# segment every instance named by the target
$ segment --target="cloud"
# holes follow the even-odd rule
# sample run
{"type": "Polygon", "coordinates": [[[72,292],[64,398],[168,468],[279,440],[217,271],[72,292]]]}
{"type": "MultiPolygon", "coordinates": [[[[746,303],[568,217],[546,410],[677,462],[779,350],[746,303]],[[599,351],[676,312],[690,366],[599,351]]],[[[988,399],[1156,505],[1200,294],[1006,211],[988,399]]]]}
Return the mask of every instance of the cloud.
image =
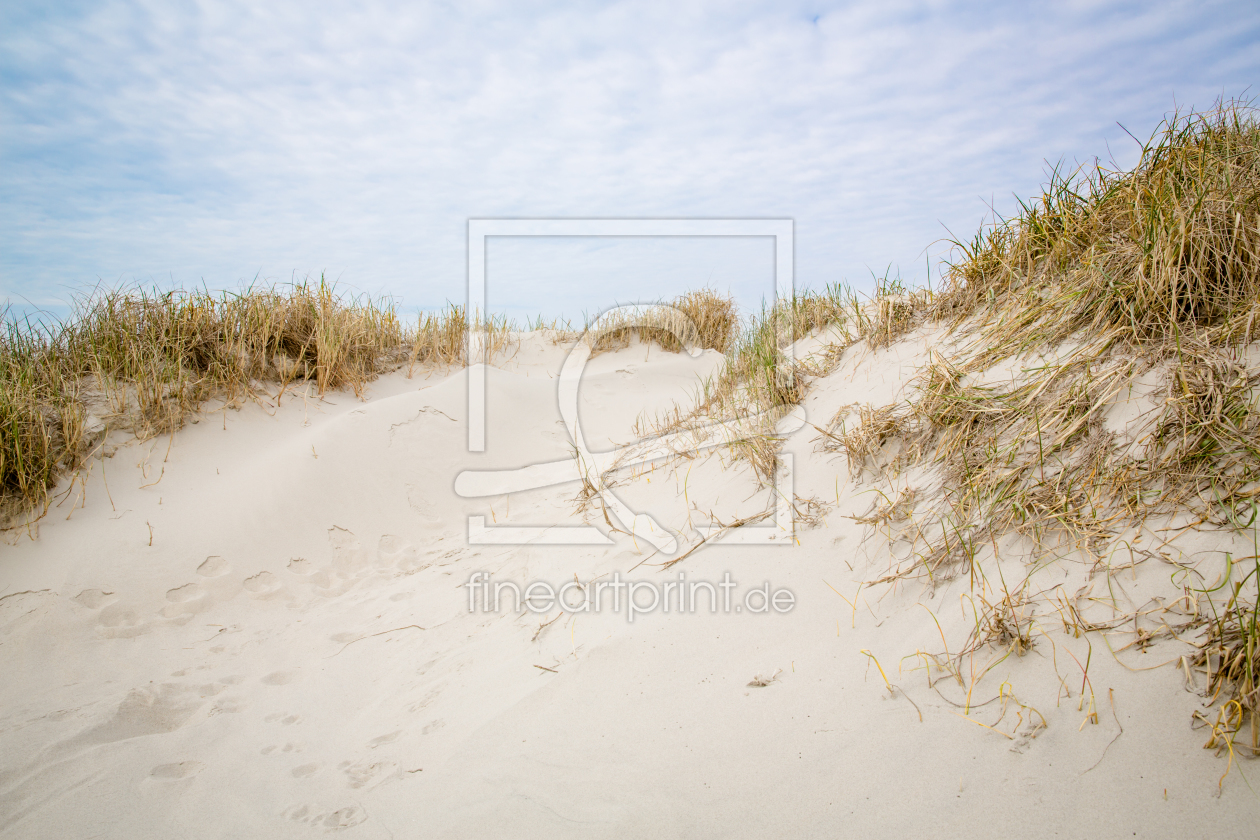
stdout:
{"type": "MultiPolygon", "coordinates": [[[[1,12],[0,16],[0,294],[52,301],[95,279],[232,286],[257,275],[278,279],[324,271],[354,287],[399,296],[407,306],[435,306],[463,296],[466,220],[471,217],[791,217],[797,220],[797,275],[802,283],[863,282],[889,267],[920,281],[947,231],[969,237],[993,204],[1002,213],[1039,186],[1046,161],[1115,157],[1131,166],[1137,149],[1116,122],[1143,137],[1175,104],[1205,107],[1219,94],[1239,94],[1257,77],[1260,12],[1245,3],[1085,3],[1052,5],[900,3],[587,4],[558,10],[549,4],[109,3],[1,12]]],[[[610,303],[645,265],[682,261],[661,277],[708,276],[748,298],[765,264],[732,244],[727,255],[670,244],[648,259],[642,245],[578,271],[572,244],[542,243],[515,251],[521,263],[502,272],[506,296],[535,302],[540,311],[575,316],[575,277],[597,267],[610,303]]]]}

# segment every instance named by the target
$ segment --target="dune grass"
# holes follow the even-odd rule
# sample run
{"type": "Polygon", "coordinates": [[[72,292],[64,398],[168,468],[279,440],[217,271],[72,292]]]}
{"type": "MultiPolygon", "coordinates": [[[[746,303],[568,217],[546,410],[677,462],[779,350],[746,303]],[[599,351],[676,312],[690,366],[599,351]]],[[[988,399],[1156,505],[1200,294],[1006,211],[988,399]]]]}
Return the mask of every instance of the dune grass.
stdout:
{"type": "MultiPolygon", "coordinates": [[[[503,316],[483,317],[476,312],[470,320],[463,307],[451,303],[445,311],[422,314],[415,331],[407,334],[406,341],[411,347],[408,355],[410,376],[417,365],[430,365],[447,366],[468,364],[469,332],[475,328],[480,333],[488,359],[507,351],[512,344],[512,335],[520,328],[503,316]]],[[[529,329],[547,329],[541,319],[529,329]]]]}
{"type": "Polygon", "coordinates": [[[738,336],[739,324],[736,305],[732,299],[708,287],[688,292],[666,304],[615,309],[592,321],[583,332],[584,338],[595,354],[627,347],[632,336],[643,342],[654,342],[667,352],[680,352],[687,348],[712,349],[725,354],[738,336]]]}
{"type": "Polygon", "coordinates": [[[249,289],[241,293],[109,291],[84,300],[55,342],[67,377],[90,377],[94,387],[109,400],[111,415],[128,418],[141,436],[168,431],[212,394],[234,401],[244,398],[254,380],[312,380],[320,393],[347,386],[357,391],[377,370],[378,358],[402,347],[403,328],[389,303],[341,297],[322,279],[318,285],[299,284],[287,289],[249,289]]]}
{"type": "Polygon", "coordinates": [[[75,393],[67,384],[60,361],[52,349],[56,337],[42,326],[6,319],[0,337],[0,501],[17,500],[19,505],[39,503],[64,469],[74,465],[84,432],[86,414],[75,393]]]}
{"type": "MultiPolygon", "coordinates": [[[[413,327],[403,323],[391,301],[342,294],[322,278],[317,282],[249,288],[239,292],[184,291],[152,292],[141,289],[101,290],[76,300],[70,318],[54,325],[4,316],[0,342],[0,529],[44,515],[49,502],[48,492],[65,473],[80,466],[110,429],[129,431],[142,439],[177,430],[188,417],[213,398],[236,408],[268,385],[281,391],[299,381],[321,394],[347,388],[358,394],[380,372],[406,363],[409,375],[419,366],[459,366],[467,363],[470,331],[476,329],[491,360],[508,351],[520,327],[501,317],[469,316],[460,305],[422,315],[413,327]]],[[[600,351],[625,344],[631,332],[676,352],[686,343],[726,352],[736,337],[739,326],[733,301],[705,288],[685,294],[668,307],[652,308],[648,325],[629,329],[614,322],[588,332],[588,339],[600,351]]],[[[578,333],[538,320],[530,329],[550,329],[559,341],[578,337],[578,333]]]]}
{"type": "Polygon", "coordinates": [[[942,304],[964,313],[982,304],[1001,316],[1006,328],[989,353],[1003,354],[1022,344],[1061,340],[1079,330],[1136,341],[1173,341],[1192,335],[1248,341],[1253,337],[1260,304],[1260,136],[1253,109],[1240,102],[1228,102],[1205,114],[1172,115],[1143,147],[1138,165],[1129,172],[1099,167],[1070,175],[1056,168],[1042,196],[1024,203],[1018,216],[981,230],[970,243],[956,242],[961,257],[950,273],[951,287],[942,304]]]}
{"type": "Polygon", "coordinates": [[[1260,309],[1260,129],[1251,110],[1232,102],[1206,114],[1171,117],[1147,145],[1136,168],[1128,173],[1098,169],[1072,182],[1055,175],[1040,200],[1026,202],[1019,216],[981,233],[952,269],[936,313],[969,318],[977,337],[972,351],[948,362],[939,359],[922,372],[910,409],[923,445],[952,465],[982,510],[1005,504],[1034,517],[1055,498],[1057,520],[1096,520],[1118,491],[1128,518],[1192,507],[1210,522],[1250,499],[1260,475],[1260,421],[1251,399],[1260,374],[1246,365],[1245,345],[1256,339],[1260,309]],[[1121,454],[1100,418],[1140,371],[1161,370],[1164,399],[1142,452],[1121,454]],[[1000,361],[1071,343],[1078,349],[1009,387],[965,385],[1000,361]]]}
{"type": "MultiPolygon", "coordinates": [[[[844,429],[842,412],[823,433],[822,446],[846,453],[853,474],[869,473],[890,480],[914,464],[932,465],[945,482],[934,501],[918,498],[911,557],[882,580],[921,576],[933,583],[961,575],[984,581],[977,559],[1006,536],[1022,537],[1049,552],[1069,546],[1107,569],[1120,532],[1140,530],[1151,517],[1189,514],[1192,524],[1246,533],[1240,515],[1260,497],[1260,371],[1250,359],[1248,346],[1260,336],[1260,131],[1254,110],[1241,102],[1224,102],[1207,112],[1172,116],[1153,134],[1134,169],[1054,170],[1043,194],[956,247],[941,293],[889,294],[873,312],[890,332],[864,328],[873,345],[917,322],[948,326],[951,340],[920,371],[904,404],[860,409],[855,427],[844,429]],[[1129,436],[1108,427],[1106,418],[1144,375],[1152,383],[1140,432],[1129,436]]],[[[1201,628],[1211,612],[1210,641],[1196,661],[1208,671],[1209,694],[1225,703],[1223,717],[1213,724],[1213,742],[1230,744],[1246,722],[1258,728],[1256,578],[1249,558],[1235,582],[1220,613],[1213,600],[1189,623],[1170,615],[1157,630],[1139,632],[1141,644],[1201,628]]],[[[1026,649],[1027,592],[981,582],[984,597],[974,601],[979,639],[1018,654],[1026,649]]]]}
{"type": "Polygon", "coordinates": [[[1234,758],[1236,738],[1246,722],[1250,721],[1250,737],[1244,748],[1249,756],[1260,755],[1260,722],[1257,718],[1260,707],[1260,626],[1256,591],[1260,585],[1260,540],[1255,529],[1260,508],[1253,500],[1247,521],[1234,520],[1232,524],[1237,531],[1250,530],[1253,537],[1252,556],[1237,559],[1229,558],[1226,577],[1219,587],[1224,590],[1224,604],[1218,609],[1214,600],[1207,600],[1211,611],[1206,639],[1193,658],[1193,664],[1207,675],[1204,693],[1214,702],[1223,698],[1215,722],[1203,714],[1198,717],[1212,732],[1206,748],[1223,748],[1234,758]],[[1241,577],[1235,580],[1232,573],[1239,569],[1241,577]]]}
{"type": "MultiPolygon", "coordinates": [[[[239,292],[102,290],[76,300],[70,318],[53,326],[4,316],[0,347],[0,510],[5,526],[47,511],[48,491],[62,475],[80,466],[109,429],[126,430],[143,439],[177,429],[211,398],[237,408],[268,382],[282,389],[295,382],[307,383],[321,393],[346,387],[359,395],[367,382],[388,366],[465,365],[471,329],[477,329],[491,358],[507,351],[519,326],[501,318],[470,317],[460,305],[422,315],[413,327],[404,324],[390,301],[343,295],[322,279],[288,286],[251,287],[239,292]]],[[[799,397],[799,367],[787,361],[783,344],[828,324],[847,322],[858,306],[838,289],[781,302],[743,324],[732,299],[706,287],[685,294],[663,306],[645,307],[633,326],[626,312],[596,320],[581,333],[539,320],[528,329],[552,329],[554,340],[567,341],[582,335],[596,353],[624,347],[633,335],[673,353],[692,346],[726,353],[729,362],[709,401],[735,413],[793,404],[799,397]]],[[[756,435],[739,443],[771,472],[775,447],[756,435]]]]}
{"type": "MultiPolygon", "coordinates": [[[[648,311],[648,316],[671,319],[676,331],[687,337],[683,342],[659,341],[655,326],[639,331],[641,340],[657,340],[666,349],[679,350],[691,343],[725,353],[725,363],[716,377],[704,381],[688,405],[676,404],[662,415],[638,418],[634,431],[643,438],[711,428],[714,421],[740,421],[741,433],[727,441],[729,451],[738,459],[748,462],[762,482],[771,481],[781,441],[774,435],[777,420],[803,397],[806,377],[813,372],[793,359],[788,347],[795,341],[825,327],[836,327],[844,345],[854,340],[848,326],[858,305],[857,296],[844,287],[833,286],[821,293],[805,292],[787,300],[779,300],[742,320],[731,300],[705,288],[681,297],[670,307],[648,311]]],[[[600,323],[595,325],[615,335],[615,344],[597,329],[587,333],[595,348],[623,347],[628,332],[615,322],[611,329],[600,323]]]]}
{"type": "Polygon", "coordinates": [[[962,258],[951,267],[947,289],[917,310],[974,334],[974,341],[953,359],[934,357],[919,375],[915,395],[896,420],[916,445],[955,468],[960,482],[975,495],[998,498],[1026,511],[1036,506],[1018,495],[1053,483],[1058,497],[1121,488],[1130,513],[1175,509],[1187,504],[1228,506],[1251,499],[1251,487],[1260,477],[1260,429],[1251,398],[1257,378],[1240,351],[1256,337],[1260,312],[1260,132],[1250,111],[1235,103],[1208,114],[1172,118],[1146,147],[1137,169],[1122,174],[1101,169],[1070,182],[1055,175],[1041,199],[1025,203],[1020,215],[981,232],[971,244],[957,243],[962,258]],[[1142,456],[1118,458],[1101,430],[1101,416],[1138,372],[1164,370],[1166,398],[1142,456]],[[1078,349],[1011,386],[969,384],[999,362],[1071,343],[1078,349]]]}
{"type": "Polygon", "coordinates": [[[917,323],[914,313],[932,299],[930,292],[906,290],[897,278],[876,278],[874,293],[867,298],[845,284],[830,284],[820,291],[808,289],[769,304],[737,323],[725,348],[726,362],[717,378],[704,382],[691,407],[676,406],[662,417],[641,418],[635,429],[641,436],[660,435],[705,427],[716,420],[738,420],[745,433],[728,443],[734,457],[749,462],[762,483],[772,481],[777,455],[782,443],[775,431],[778,420],[805,397],[810,380],[826,374],[847,348],[864,339],[874,348],[886,346],[917,323]],[[809,336],[819,336],[825,352],[812,354],[809,362],[797,358],[791,345],[809,336]]]}
{"type": "Polygon", "coordinates": [[[321,278],[319,282],[214,294],[207,290],[159,292],[103,290],[76,301],[73,316],[56,326],[5,318],[0,350],[0,500],[6,519],[47,510],[48,492],[62,474],[79,466],[106,429],[126,429],[143,438],[172,431],[210,398],[237,406],[267,380],[283,387],[295,381],[307,381],[321,394],[336,388],[360,389],[387,364],[405,357],[405,346],[422,331],[407,332],[390,302],[340,295],[321,278]]]}
{"type": "MultiPolygon", "coordinates": [[[[4,317],[0,351],[0,528],[44,515],[49,491],[64,474],[79,467],[110,430],[126,430],[143,439],[173,431],[210,399],[237,408],[269,383],[281,390],[298,381],[322,393],[345,387],[360,395],[365,384],[384,369],[406,363],[410,375],[419,365],[453,366],[466,364],[471,329],[477,329],[491,358],[508,351],[518,326],[502,318],[469,317],[460,305],[422,315],[414,327],[404,324],[390,301],[341,294],[322,278],[316,282],[249,288],[239,292],[102,290],[76,300],[70,318],[52,326],[4,317]]],[[[693,346],[725,353],[729,362],[706,401],[731,415],[794,404],[799,399],[802,370],[783,353],[785,344],[829,324],[844,324],[860,310],[854,296],[839,288],[779,302],[743,323],[731,298],[706,288],[691,291],[663,306],[646,307],[633,326],[626,312],[596,320],[582,333],[595,353],[624,347],[633,336],[674,353],[693,346]]],[[[732,445],[768,475],[772,474],[777,441],[759,431],[732,445]]],[[[557,342],[575,339],[580,333],[540,320],[529,329],[551,329],[557,342]]]]}

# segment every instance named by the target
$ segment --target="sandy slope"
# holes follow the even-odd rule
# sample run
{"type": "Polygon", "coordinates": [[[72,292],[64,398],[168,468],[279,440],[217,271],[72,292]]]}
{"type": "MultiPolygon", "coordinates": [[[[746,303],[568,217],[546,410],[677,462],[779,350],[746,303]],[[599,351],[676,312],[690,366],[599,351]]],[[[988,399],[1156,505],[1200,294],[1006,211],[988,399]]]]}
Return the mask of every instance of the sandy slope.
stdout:
{"type": "MultiPolygon", "coordinates": [[[[1188,724],[1201,702],[1174,668],[1138,671],[1176,657],[1159,647],[1113,656],[1094,639],[1072,639],[1052,613],[1033,652],[1004,660],[972,691],[972,722],[961,716],[967,693],[947,679],[931,689],[915,650],[941,650],[934,612],[949,640],[967,635],[966,581],[858,588],[885,570],[898,545],[848,518],[871,507],[871,489],[853,482],[841,457],[817,453],[811,426],[789,437],[795,495],[833,504],[824,524],[768,546],[708,545],[668,572],[636,541],[618,534],[612,546],[469,546],[465,518],[478,513],[493,523],[604,523],[599,511],[576,512],[576,483],[496,498],[462,499],[452,489],[457,473],[564,459],[572,451],[555,402],[563,349],[531,336],[510,361],[490,370],[488,452],[466,453],[464,372],[384,376],[362,402],[345,393],[206,414],[174,437],[120,445],[39,524],[38,539],[0,548],[0,837],[300,837],[341,829],[360,837],[531,836],[810,836],[1251,837],[1260,818],[1260,802],[1235,769],[1216,796],[1224,767],[1188,724]],[[767,581],[796,595],[788,614],[560,615],[469,612],[465,582],[478,570],[506,582],[588,580],[618,571],[636,580],[720,580],[728,571],[742,593],[767,581]],[[998,722],[1008,688],[1049,723],[1033,738],[1014,702],[998,722]],[[1088,663],[1098,723],[1079,708],[1084,683],[1080,663],[1088,663]],[[899,690],[891,696],[864,649],[875,655],[899,690]],[[765,688],[747,683],[778,674],[765,688]]],[[[636,346],[592,360],[583,386],[582,419],[593,449],[628,440],[634,415],[682,400],[721,357],[689,358],[636,346]]],[[[760,510],[772,501],[745,466],[713,454],[624,477],[620,498],[695,542],[687,523],[710,511],[724,520],[760,510]]],[[[837,371],[814,384],[805,411],[818,424],[850,402],[891,402],[937,336],[921,333],[877,354],[853,347],[837,371]]],[[[1126,598],[1160,590],[1164,570],[1133,568],[1126,598]]],[[[1084,565],[1065,562],[1043,572],[1073,586],[1090,584],[1084,565]]],[[[1186,552],[1219,553],[1222,543],[1190,535],[1186,552]]]]}

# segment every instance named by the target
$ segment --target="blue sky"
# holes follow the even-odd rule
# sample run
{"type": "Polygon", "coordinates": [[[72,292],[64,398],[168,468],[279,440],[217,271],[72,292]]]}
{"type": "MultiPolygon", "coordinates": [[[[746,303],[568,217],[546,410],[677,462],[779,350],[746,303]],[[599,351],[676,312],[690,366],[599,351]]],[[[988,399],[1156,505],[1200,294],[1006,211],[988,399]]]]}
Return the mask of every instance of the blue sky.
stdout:
{"type": "MultiPolygon", "coordinates": [[[[942,236],[971,236],[993,207],[1007,213],[1044,180],[1047,160],[1135,162],[1137,146],[1118,124],[1145,138],[1174,106],[1208,108],[1216,97],[1260,94],[1260,6],[1253,2],[1137,3],[847,3],[799,2],[645,3],[108,2],[0,6],[0,299],[52,307],[95,283],[223,287],[325,273],[348,289],[393,296],[408,309],[464,298],[466,220],[471,217],[793,217],[798,285],[846,281],[864,288],[887,269],[920,284],[949,249],[942,236]]],[[[667,296],[705,283],[733,293],[746,307],[773,289],[769,241],[504,240],[491,242],[488,261],[491,304],[511,312],[579,317],[608,303],[667,296]]]]}

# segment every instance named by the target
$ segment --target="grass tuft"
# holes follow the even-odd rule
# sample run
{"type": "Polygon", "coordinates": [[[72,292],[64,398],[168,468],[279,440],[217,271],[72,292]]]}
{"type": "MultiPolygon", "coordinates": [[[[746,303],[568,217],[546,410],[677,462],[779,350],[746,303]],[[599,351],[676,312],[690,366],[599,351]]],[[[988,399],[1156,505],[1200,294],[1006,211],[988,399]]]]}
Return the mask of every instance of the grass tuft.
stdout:
{"type": "Polygon", "coordinates": [[[689,292],[666,305],[636,307],[629,311],[620,309],[604,315],[589,326],[584,336],[595,354],[627,347],[632,336],[645,343],[654,342],[668,352],[680,352],[687,348],[713,349],[725,354],[736,337],[739,326],[736,307],[732,299],[707,288],[689,292]]]}
{"type": "Polygon", "coordinates": [[[68,322],[50,326],[5,317],[0,348],[0,502],[5,519],[47,510],[48,491],[64,473],[78,467],[107,428],[130,430],[143,439],[178,429],[187,417],[212,397],[234,406],[253,395],[261,382],[309,381],[319,392],[348,387],[357,392],[387,364],[401,360],[407,335],[390,302],[343,296],[322,279],[318,282],[217,294],[205,290],[160,292],[104,290],[78,300],[68,322]]]}

